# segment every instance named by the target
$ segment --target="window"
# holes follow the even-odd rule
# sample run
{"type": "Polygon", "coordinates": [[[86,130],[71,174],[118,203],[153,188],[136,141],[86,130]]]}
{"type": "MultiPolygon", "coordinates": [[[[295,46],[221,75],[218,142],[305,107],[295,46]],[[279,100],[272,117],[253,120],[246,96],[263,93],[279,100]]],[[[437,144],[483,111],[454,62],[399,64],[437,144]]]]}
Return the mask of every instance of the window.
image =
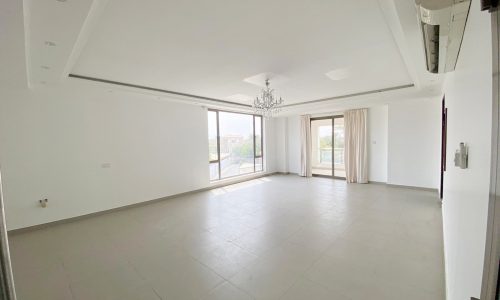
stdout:
{"type": "Polygon", "coordinates": [[[211,181],[262,171],[263,171],[263,120],[261,116],[257,115],[245,114],[214,110],[208,110],[208,117],[209,160],[210,176],[211,181]]]}

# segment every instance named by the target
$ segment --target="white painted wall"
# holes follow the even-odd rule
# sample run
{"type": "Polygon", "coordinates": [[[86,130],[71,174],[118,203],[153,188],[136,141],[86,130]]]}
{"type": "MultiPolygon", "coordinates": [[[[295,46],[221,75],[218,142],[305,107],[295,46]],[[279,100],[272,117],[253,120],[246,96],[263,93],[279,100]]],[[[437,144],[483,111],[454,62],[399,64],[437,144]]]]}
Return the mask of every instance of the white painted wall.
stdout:
{"type": "Polygon", "coordinates": [[[287,129],[288,135],[287,139],[288,165],[288,171],[291,173],[296,173],[296,174],[300,173],[301,150],[300,149],[300,116],[292,116],[287,118],[287,129]]]}
{"type": "Polygon", "coordinates": [[[368,110],[368,152],[369,174],[369,181],[382,182],[387,182],[387,173],[388,129],[388,109],[387,105],[371,107],[368,110]]]}
{"type": "Polygon", "coordinates": [[[288,141],[287,117],[280,117],[278,118],[273,118],[274,130],[274,137],[273,144],[275,144],[275,169],[277,172],[288,173],[288,155],[287,153],[288,141]]]}
{"type": "Polygon", "coordinates": [[[393,104],[389,104],[388,109],[388,178],[387,182],[391,184],[429,188],[437,189],[439,187],[440,175],[441,107],[441,103],[439,98],[433,99],[424,99],[406,100],[400,103],[393,104]]]}
{"type": "Polygon", "coordinates": [[[491,33],[490,14],[479,11],[479,1],[473,1],[456,70],[446,75],[445,88],[446,102],[448,109],[448,129],[447,170],[445,174],[444,187],[443,213],[446,271],[447,296],[448,300],[479,298],[481,286],[486,229],[490,173],[490,160],[492,100],[492,72],[491,33]],[[470,152],[469,168],[464,170],[454,167],[453,161],[454,153],[460,142],[468,143],[470,152]]]}
{"type": "MultiPolygon", "coordinates": [[[[198,189],[209,186],[207,154],[208,148],[206,110],[202,107],[158,99],[154,96],[116,90],[111,92],[104,88],[71,80],[66,85],[28,90],[9,91],[3,88],[0,93],[0,154],[8,227],[14,229],[82,215],[198,189]],[[37,201],[42,198],[49,198],[48,208],[39,208],[37,201]],[[103,168],[101,164],[109,164],[111,168],[103,168]]],[[[273,159],[275,152],[273,146],[267,145],[271,155],[265,154],[266,158],[273,159]]]]}
{"type": "Polygon", "coordinates": [[[264,151],[265,171],[268,173],[278,172],[279,162],[276,156],[277,152],[277,147],[279,146],[276,141],[277,139],[277,129],[278,123],[277,125],[276,119],[270,118],[266,118],[264,121],[264,140],[266,141],[264,144],[264,151]]]}

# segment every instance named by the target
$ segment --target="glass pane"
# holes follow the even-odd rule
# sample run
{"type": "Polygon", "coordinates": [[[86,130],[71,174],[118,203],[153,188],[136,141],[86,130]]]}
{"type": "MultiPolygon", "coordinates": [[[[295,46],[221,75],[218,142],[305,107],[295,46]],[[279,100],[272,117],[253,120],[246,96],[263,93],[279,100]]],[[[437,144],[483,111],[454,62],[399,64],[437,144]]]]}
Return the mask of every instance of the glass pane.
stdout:
{"type": "Polygon", "coordinates": [[[311,127],[312,149],[311,153],[312,163],[312,173],[318,175],[333,176],[332,169],[332,119],[323,119],[321,120],[311,120],[311,127]]]}
{"type": "Polygon", "coordinates": [[[225,112],[219,112],[220,145],[221,173],[221,178],[224,178],[254,172],[254,160],[253,137],[253,116],[249,115],[225,112]]]}
{"type": "Polygon", "coordinates": [[[255,168],[256,172],[263,171],[263,161],[262,157],[260,157],[255,159],[255,168]]]}
{"type": "Polygon", "coordinates": [[[217,141],[217,118],[216,114],[218,114],[214,111],[208,111],[208,129],[209,151],[209,161],[218,160],[217,141]]]}
{"type": "Polygon", "coordinates": [[[344,154],[344,118],[335,118],[334,121],[334,176],[339,177],[346,177],[345,171],[344,154]]]}
{"type": "Polygon", "coordinates": [[[255,118],[255,146],[256,156],[262,156],[262,135],[261,137],[262,131],[262,118],[257,116],[255,118]]]}
{"type": "Polygon", "coordinates": [[[219,178],[219,163],[211,163],[209,164],[210,174],[210,179],[211,181],[220,179],[219,178]]]}

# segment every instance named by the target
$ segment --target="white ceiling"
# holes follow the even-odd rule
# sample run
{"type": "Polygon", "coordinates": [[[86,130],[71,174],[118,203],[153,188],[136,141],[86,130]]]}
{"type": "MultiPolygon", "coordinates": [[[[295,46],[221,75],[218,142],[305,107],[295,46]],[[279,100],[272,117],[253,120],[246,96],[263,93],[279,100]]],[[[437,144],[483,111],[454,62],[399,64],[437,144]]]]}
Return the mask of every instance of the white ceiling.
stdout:
{"type": "Polygon", "coordinates": [[[25,52],[25,29],[23,5],[22,1],[11,1],[8,4],[0,1],[0,86],[2,89],[7,88],[25,88],[28,84],[27,63],[26,58],[30,56],[25,52]]]}
{"type": "MultiPolygon", "coordinates": [[[[330,109],[337,103],[339,107],[365,106],[410,97],[426,97],[440,92],[442,77],[426,72],[420,33],[417,25],[414,0],[262,0],[244,1],[216,0],[210,1],[136,0],[24,0],[22,6],[18,0],[7,0],[1,3],[1,12],[7,12],[0,25],[8,30],[3,36],[10,36],[7,42],[2,44],[9,55],[1,58],[9,68],[0,71],[1,84],[13,75],[14,66],[21,79],[33,88],[65,82],[69,73],[228,101],[248,104],[259,92],[266,76],[270,77],[271,85],[290,107],[284,109],[285,113],[292,113],[330,109]],[[347,98],[341,96],[385,89],[413,84],[414,87],[347,98]]],[[[106,88],[118,88],[161,97],[165,93],[93,82],[106,88]]],[[[210,101],[176,95],[183,101],[204,105],[210,101]]]]}
{"type": "Polygon", "coordinates": [[[412,82],[392,35],[377,2],[372,0],[273,0],[235,1],[231,0],[197,1],[151,0],[109,0],[107,5],[71,73],[220,99],[234,101],[234,94],[253,96],[259,92],[260,87],[243,80],[262,73],[271,73],[288,78],[285,82],[274,86],[279,94],[289,103],[308,101],[335,96],[408,84],[412,82]],[[351,77],[332,81],[325,73],[349,67],[351,77]]]}

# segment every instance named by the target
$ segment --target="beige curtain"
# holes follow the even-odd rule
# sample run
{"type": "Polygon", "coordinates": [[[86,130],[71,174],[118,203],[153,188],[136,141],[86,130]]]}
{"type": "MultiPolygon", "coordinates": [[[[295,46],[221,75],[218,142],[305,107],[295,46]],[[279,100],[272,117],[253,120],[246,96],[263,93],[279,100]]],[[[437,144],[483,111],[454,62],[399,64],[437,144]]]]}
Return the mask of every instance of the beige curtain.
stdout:
{"type": "Polygon", "coordinates": [[[358,109],[344,112],[345,132],[345,158],[344,156],[346,171],[346,180],[350,183],[368,183],[367,147],[367,109],[358,109]]]}
{"type": "Polygon", "coordinates": [[[312,177],[311,156],[311,138],[310,119],[310,115],[302,115],[301,118],[300,136],[301,146],[301,166],[299,175],[305,177],[312,177]]]}

